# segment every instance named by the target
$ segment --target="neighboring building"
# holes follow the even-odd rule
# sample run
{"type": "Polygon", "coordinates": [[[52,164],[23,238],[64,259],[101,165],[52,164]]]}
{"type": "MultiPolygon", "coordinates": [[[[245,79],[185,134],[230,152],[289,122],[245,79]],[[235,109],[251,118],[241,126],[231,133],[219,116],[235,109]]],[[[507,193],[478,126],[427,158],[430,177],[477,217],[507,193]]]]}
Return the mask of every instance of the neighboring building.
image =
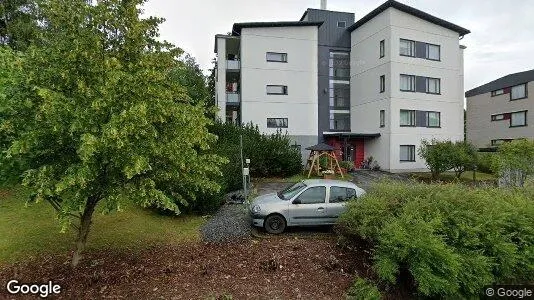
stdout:
{"type": "Polygon", "coordinates": [[[467,99],[467,139],[476,146],[480,148],[490,148],[495,147],[504,142],[522,138],[534,138],[534,127],[528,124],[528,120],[534,120],[534,96],[529,96],[528,90],[534,91],[534,70],[533,70],[508,75],[466,92],[465,95],[467,99]]]}
{"type": "Polygon", "coordinates": [[[323,141],[340,148],[341,160],[352,161],[358,168],[364,159],[371,156],[387,171],[425,170],[425,162],[417,156],[417,151],[422,139],[463,140],[463,47],[458,43],[468,30],[395,1],[388,1],[355,23],[354,14],[309,8],[298,22],[236,23],[230,35],[217,35],[215,48],[218,58],[216,77],[216,100],[220,109],[219,116],[228,122],[244,123],[253,122],[265,133],[273,133],[280,129],[287,131],[306,157],[306,147],[323,141]]]}

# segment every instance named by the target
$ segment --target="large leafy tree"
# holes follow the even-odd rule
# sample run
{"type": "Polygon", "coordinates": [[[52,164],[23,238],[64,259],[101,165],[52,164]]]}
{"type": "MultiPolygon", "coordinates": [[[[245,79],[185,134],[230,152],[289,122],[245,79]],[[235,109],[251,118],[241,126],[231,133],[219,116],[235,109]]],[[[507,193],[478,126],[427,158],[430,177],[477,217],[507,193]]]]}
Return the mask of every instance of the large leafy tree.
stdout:
{"type": "Polygon", "coordinates": [[[31,42],[35,40],[38,36],[39,31],[37,10],[39,1],[35,0],[4,0],[0,2],[0,45],[7,45],[16,50],[25,50],[31,42]]]}
{"type": "Polygon", "coordinates": [[[123,202],[132,201],[145,207],[151,206],[180,212],[180,206],[195,200],[195,194],[218,191],[219,187],[211,178],[220,175],[219,167],[225,160],[207,152],[216,138],[206,130],[211,121],[205,117],[203,103],[196,104],[177,81],[171,79],[172,71],[181,66],[179,59],[183,51],[167,43],[158,41],[158,26],[163,20],[156,18],[141,19],[140,7],[145,0],[100,0],[93,4],[84,0],[47,0],[40,7],[46,23],[40,45],[31,45],[23,57],[4,60],[10,67],[14,79],[0,103],[0,129],[8,141],[5,152],[8,159],[24,165],[23,182],[34,190],[34,201],[48,201],[56,209],[65,229],[71,224],[77,228],[77,241],[71,265],[76,266],[80,260],[87,240],[93,213],[100,209],[107,213],[119,209],[123,202]]]}

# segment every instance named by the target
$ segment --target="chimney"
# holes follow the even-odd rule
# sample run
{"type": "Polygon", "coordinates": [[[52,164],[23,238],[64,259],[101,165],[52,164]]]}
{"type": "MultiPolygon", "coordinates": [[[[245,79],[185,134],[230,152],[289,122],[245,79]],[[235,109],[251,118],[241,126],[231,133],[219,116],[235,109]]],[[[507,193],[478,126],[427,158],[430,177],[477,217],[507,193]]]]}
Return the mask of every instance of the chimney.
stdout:
{"type": "Polygon", "coordinates": [[[321,10],[326,10],[327,8],[327,0],[321,0],[321,10]]]}

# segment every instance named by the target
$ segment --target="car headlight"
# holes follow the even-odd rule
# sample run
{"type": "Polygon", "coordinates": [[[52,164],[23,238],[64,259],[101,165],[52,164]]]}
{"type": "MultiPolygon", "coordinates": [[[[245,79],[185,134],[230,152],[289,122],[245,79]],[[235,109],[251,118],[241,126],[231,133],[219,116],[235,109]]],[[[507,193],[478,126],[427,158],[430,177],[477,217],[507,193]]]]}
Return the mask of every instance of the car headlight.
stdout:
{"type": "Polygon", "coordinates": [[[252,208],[252,212],[254,213],[258,213],[262,210],[261,209],[259,205],[254,205],[252,208]]]}

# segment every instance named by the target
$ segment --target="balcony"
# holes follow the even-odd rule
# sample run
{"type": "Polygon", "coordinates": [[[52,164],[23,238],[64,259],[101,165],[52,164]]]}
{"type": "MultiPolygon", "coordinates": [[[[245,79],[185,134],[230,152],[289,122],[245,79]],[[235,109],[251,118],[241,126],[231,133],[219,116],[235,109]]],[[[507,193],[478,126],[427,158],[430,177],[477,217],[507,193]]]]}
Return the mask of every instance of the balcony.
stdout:
{"type": "Polygon", "coordinates": [[[229,70],[240,70],[240,61],[238,60],[226,60],[227,64],[226,69],[229,70]]]}
{"type": "Polygon", "coordinates": [[[238,92],[227,92],[226,95],[226,103],[229,105],[239,105],[240,103],[240,93],[238,92]]]}

